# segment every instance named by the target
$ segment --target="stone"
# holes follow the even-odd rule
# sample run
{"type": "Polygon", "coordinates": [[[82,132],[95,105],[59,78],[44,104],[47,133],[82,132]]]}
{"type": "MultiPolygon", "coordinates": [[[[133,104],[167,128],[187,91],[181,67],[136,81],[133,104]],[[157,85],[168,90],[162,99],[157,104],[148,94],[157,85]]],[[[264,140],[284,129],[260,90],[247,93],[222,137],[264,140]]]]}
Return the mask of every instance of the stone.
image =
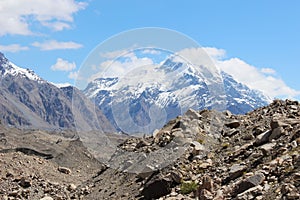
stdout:
{"type": "Polygon", "coordinates": [[[278,139],[281,135],[283,135],[285,131],[284,130],[282,127],[278,127],[274,129],[273,129],[271,134],[270,135],[268,139],[270,141],[274,139],[278,139]]]}
{"type": "Polygon", "coordinates": [[[204,200],[210,200],[214,199],[214,195],[209,191],[205,189],[201,190],[198,196],[199,199],[204,200]]]}
{"type": "Polygon", "coordinates": [[[46,196],[40,199],[41,200],[53,200],[53,198],[48,196],[46,196]]]}
{"type": "Polygon", "coordinates": [[[172,171],[170,175],[170,176],[175,183],[180,184],[182,182],[182,178],[183,178],[181,173],[179,172],[172,171]]]}
{"type": "Polygon", "coordinates": [[[232,129],[234,128],[238,128],[241,124],[239,121],[235,120],[233,121],[232,121],[228,123],[227,123],[224,125],[232,129]]]}
{"type": "Polygon", "coordinates": [[[266,144],[265,144],[259,147],[260,151],[261,149],[263,153],[265,155],[270,155],[270,153],[276,145],[275,143],[268,143],[266,144]]]}
{"type": "Polygon", "coordinates": [[[222,190],[220,188],[219,191],[218,189],[214,198],[214,200],[224,200],[224,195],[222,190]]]}
{"type": "Polygon", "coordinates": [[[20,180],[19,185],[23,187],[23,188],[27,188],[31,186],[32,185],[31,180],[27,179],[24,177],[23,176],[20,180]]]}
{"type": "Polygon", "coordinates": [[[286,196],[288,200],[299,200],[300,198],[300,194],[298,192],[294,191],[289,193],[286,195],[286,196]]]}
{"type": "Polygon", "coordinates": [[[233,180],[243,175],[244,172],[246,171],[247,167],[246,165],[234,164],[234,165],[230,167],[229,176],[230,180],[233,180]]]}
{"type": "Polygon", "coordinates": [[[262,194],[263,188],[263,187],[259,185],[255,187],[253,187],[247,190],[242,193],[238,194],[236,199],[242,200],[255,199],[253,198],[262,194]]]}
{"type": "Polygon", "coordinates": [[[138,177],[144,179],[145,179],[153,174],[155,170],[155,167],[148,165],[146,165],[142,172],[138,174],[138,177]]]}
{"type": "Polygon", "coordinates": [[[142,139],[143,140],[141,140],[137,143],[135,147],[138,148],[140,148],[146,146],[150,146],[150,143],[142,139]]]}
{"type": "Polygon", "coordinates": [[[260,173],[258,173],[238,183],[236,190],[234,191],[235,195],[242,193],[247,190],[253,187],[255,187],[261,184],[265,179],[265,178],[264,174],[260,173]]]}
{"type": "Polygon", "coordinates": [[[171,185],[172,181],[170,179],[164,178],[157,178],[153,180],[145,184],[145,185],[141,192],[141,195],[144,196],[144,199],[156,199],[166,195],[170,193],[171,191],[171,185]]]}
{"type": "Polygon", "coordinates": [[[284,127],[289,125],[287,124],[286,124],[283,122],[277,119],[272,119],[271,123],[270,124],[272,130],[273,130],[279,127],[284,127]]]}
{"type": "Polygon", "coordinates": [[[232,137],[233,136],[239,133],[240,131],[234,128],[232,129],[228,132],[225,132],[224,136],[232,137]]]}
{"type": "Polygon", "coordinates": [[[201,119],[201,115],[196,111],[190,108],[185,114],[185,116],[187,116],[191,119],[201,119]]]}
{"type": "Polygon", "coordinates": [[[12,196],[15,197],[19,196],[20,191],[18,190],[14,190],[10,192],[9,192],[8,196],[12,196]]]}
{"type": "Polygon", "coordinates": [[[254,136],[252,134],[248,133],[249,134],[244,134],[242,137],[243,140],[253,140],[254,138],[254,136]]]}
{"type": "Polygon", "coordinates": [[[71,174],[71,170],[69,168],[63,167],[59,167],[57,168],[59,172],[66,174],[71,174]]]}
{"type": "Polygon", "coordinates": [[[202,183],[199,187],[200,191],[201,189],[205,189],[211,192],[215,191],[214,190],[213,181],[211,177],[209,176],[204,176],[202,179],[202,183]]]}
{"type": "Polygon", "coordinates": [[[75,184],[69,184],[68,188],[66,188],[70,191],[75,191],[77,187],[76,186],[75,184]]]}
{"type": "Polygon", "coordinates": [[[269,131],[264,131],[266,132],[262,133],[256,137],[256,141],[254,143],[255,146],[259,146],[268,142],[269,141],[269,137],[272,133],[272,132],[271,130],[267,130],[269,131]]]}
{"type": "Polygon", "coordinates": [[[204,151],[205,149],[204,145],[203,145],[196,141],[192,141],[194,142],[191,142],[191,146],[193,146],[193,151],[192,152],[193,156],[199,155],[201,151],[204,151]]]}

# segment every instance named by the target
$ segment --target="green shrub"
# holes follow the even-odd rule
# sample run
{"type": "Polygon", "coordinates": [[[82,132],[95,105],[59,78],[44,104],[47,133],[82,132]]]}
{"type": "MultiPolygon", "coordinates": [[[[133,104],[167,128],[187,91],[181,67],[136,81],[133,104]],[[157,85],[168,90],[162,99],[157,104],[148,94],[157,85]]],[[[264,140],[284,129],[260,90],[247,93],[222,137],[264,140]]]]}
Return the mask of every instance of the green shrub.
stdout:
{"type": "Polygon", "coordinates": [[[199,139],[197,140],[200,144],[204,144],[204,140],[203,139],[199,139]]]}
{"type": "Polygon", "coordinates": [[[196,182],[192,181],[187,181],[189,182],[182,182],[180,188],[182,194],[188,194],[197,190],[198,184],[196,182]]]}
{"type": "Polygon", "coordinates": [[[223,149],[227,149],[230,145],[229,143],[223,143],[222,146],[223,149]]]}

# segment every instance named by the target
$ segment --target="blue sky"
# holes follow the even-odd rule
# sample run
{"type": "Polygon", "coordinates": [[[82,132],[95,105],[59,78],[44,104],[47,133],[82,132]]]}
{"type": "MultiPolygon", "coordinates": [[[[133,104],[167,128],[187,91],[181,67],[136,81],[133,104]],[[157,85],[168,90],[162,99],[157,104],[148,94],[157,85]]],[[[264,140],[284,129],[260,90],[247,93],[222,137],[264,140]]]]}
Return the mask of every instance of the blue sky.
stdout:
{"type": "Polygon", "coordinates": [[[0,50],[13,62],[21,67],[32,69],[43,78],[55,83],[73,82],[77,72],[87,56],[96,46],[116,34],[133,29],[147,27],[160,27],[175,30],[192,38],[202,46],[207,48],[209,54],[220,64],[221,68],[231,73],[240,81],[250,85],[258,79],[254,88],[258,88],[260,84],[271,96],[286,97],[293,97],[299,99],[300,83],[299,79],[300,55],[300,1],[295,0],[283,1],[266,0],[248,1],[231,0],[227,1],[218,1],[214,0],[206,1],[199,0],[183,1],[160,0],[144,1],[136,0],[120,1],[112,0],[108,1],[96,0],[77,1],[71,0],[1,0],[0,5],[0,50]],[[253,76],[246,76],[250,72],[253,76]]]}

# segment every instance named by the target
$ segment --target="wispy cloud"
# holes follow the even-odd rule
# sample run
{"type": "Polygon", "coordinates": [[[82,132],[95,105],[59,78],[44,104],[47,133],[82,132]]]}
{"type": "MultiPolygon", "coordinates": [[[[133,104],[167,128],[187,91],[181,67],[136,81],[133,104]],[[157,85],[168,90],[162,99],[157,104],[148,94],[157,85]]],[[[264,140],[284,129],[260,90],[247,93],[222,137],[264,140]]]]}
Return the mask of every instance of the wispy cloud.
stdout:
{"type": "Polygon", "coordinates": [[[72,41],[64,42],[59,42],[55,40],[50,40],[42,43],[38,42],[36,42],[32,43],[32,46],[37,47],[44,51],[54,50],[71,49],[78,49],[84,46],[82,44],[76,43],[72,41]]]}
{"type": "Polygon", "coordinates": [[[92,81],[97,78],[102,77],[119,77],[124,75],[130,71],[136,69],[134,68],[143,67],[149,65],[154,65],[153,59],[146,57],[139,58],[134,52],[125,53],[126,51],[122,52],[120,51],[116,51],[114,52],[110,52],[103,55],[101,56],[105,56],[108,58],[115,58],[114,56],[120,56],[115,59],[109,59],[101,63],[97,68],[100,71],[88,78],[88,82],[92,81]]]}
{"type": "Polygon", "coordinates": [[[261,72],[265,74],[275,75],[276,73],[276,71],[274,69],[270,68],[263,68],[262,67],[261,72]]]}
{"type": "Polygon", "coordinates": [[[251,65],[244,61],[238,58],[232,58],[226,59],[226,51],[222,49],[219,49],[211,47],[203,49],[208,53],[215,62],[218,67],[222,70],[231,75],[238,81],[245,84],[251,88],[256,89],[261,91],[265,94],[272,98],[278,97],[283,98],[295,98],[300,95],[300,91],[298,91],[290,87],[280,78],[276,76],[277,72],[271,68],[260,68],[256,66],[251,65]]]}
{"type": "Polygon", "coordinates": [[[68,28],[70,28],[73,21],[73,15],[87,6],[87,3],[83,2],[79,2],[74,0],[44,0],[40,1],[32,0],[19,0],[15,1],[9,0],[0,0],[0,25],[1,23],[0,35],[12,34],[21,35],[28,35],[33,34],[32,27],[34,23],[32,22],[37,22],[41,25],[49,28],[55,31],[59,31],[68,28]]]}
{"type": "Polygon", "coordinates": [[[74,72],[70,72],[68,76],[69,79],[78,80],[80,79],[79,75],[79,71],[72,71],[74,72]]]}
{"type": "Polygon", "coordinates": [[[51,70],[56,71],[71,71],[76,68],[76,66],[75,62],[71,62],[61,59],[63,58],[58,58],[55,64],[51,66],[51,70]]]}
{"type": "Polygon", "coordinates": [[[21,51],[29,50],[30,49],[26,46],[22,46],[18,44],[13,44],[9,45],[0,45],[0,51],[3,52],[11,52],[13,53],[21,51]]]}
{"type": "Polygon", "coordinates": [[[152,48],[148,48],[144,50],[143,49],[142,53],[145,54],[160,55],[161,53],[162,52],[153,48],[151,49],[152,48]]]}

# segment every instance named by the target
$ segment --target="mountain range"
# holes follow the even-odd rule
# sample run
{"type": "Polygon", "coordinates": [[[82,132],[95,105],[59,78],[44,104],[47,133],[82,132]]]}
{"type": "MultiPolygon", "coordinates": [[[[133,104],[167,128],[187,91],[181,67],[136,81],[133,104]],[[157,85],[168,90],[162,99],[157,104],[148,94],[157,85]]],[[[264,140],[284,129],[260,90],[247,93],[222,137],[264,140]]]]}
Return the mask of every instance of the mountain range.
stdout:
{"type": "Polygon", "coordinates": [[[120,77],[102,77],[90,82],[83,92],[86,96],[95,102],[111,123],[119,130],[128,133],[151,133],[156,129],[160,128],[169,121],[179,115],[181,115],[190,108],[197,110],[201,110],[207,108],[221,111],[228,110],[235,114],[244,114],[254,109],[268,104],[271,101],[259,91],[251,89],[245,85],[236,81],[233,77],[223,71],[219,72],[215,72],[202,66],[196,66],[186,62],[180,61],[175,57],[170,57],[158,65],[140,67],[131,71],[124,76],[120,77]]]}
{"type": "Polygon", "coordinates": [[[252,89],[243,84],[238,82],[230,75],[222,71],[216,75],[201,66],[196,67],[188,63],[181,62],[171,57],[167,59],[159,65],[142,67],[129,73],[122,77],[106,77],[98,78],[88,84],[86,88],[82,91],[73,86],[59,87],[36,75],[32,70],[20,68],[11,62],[0,52],[0,118],[3,123],[12,126],[26,128],[55,129],[100,130],[106,132],[114,132],[119,131],[131,134],[136,133],[150,133],[162,127],[170,120],[185,112],[190,108],[197,110],[204,109],[228,110],[235,114],[242,114],[269,103],[269,99],[260,92],[252,89]]]}

